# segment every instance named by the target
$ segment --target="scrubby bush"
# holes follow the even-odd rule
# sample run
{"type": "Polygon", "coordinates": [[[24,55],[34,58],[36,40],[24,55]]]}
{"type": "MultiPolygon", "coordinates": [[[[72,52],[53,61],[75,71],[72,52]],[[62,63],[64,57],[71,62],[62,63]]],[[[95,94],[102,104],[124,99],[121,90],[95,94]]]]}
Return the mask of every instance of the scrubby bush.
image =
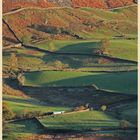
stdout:
{"type": "Polygon", "coordinates": [[[100,55],[107,54],[110,52],[108,52],[108,48],[110,44],[110,41],[108,39],[104,39],[100,41],[100,48],[99,49],[95,49],[94,48],[93,53],[100,55]]]}
{"type": "Polygon", "coordinates": [[[13,112],[6,102],[3,102],[3,108],[2,106],[3,110],[3,120],[9,120],[14,118],[15,116],[14,112],[13,112]]]}
{"type": "Polygon", "coordinates": [[[56,51],[56,47],[54,43],[52,41],[49,45],[49,51],[54,52],[56,51]]]}
{"type": "Polygon", "coordinates": [[[24,84],[25,79],[22,73],[21,72],[18,76],[18,78],[19,84],[23,86],[24,84]]]}
{"type": "Polygon", "coordinates": [[[61,69],[68,68],[70,66],[67,64],[65,64],[58,60],[56,60],[53,65],[56,69],[61,70],[61,69]]]}
{"type": "Polygon", "coordinates": [[[18,114],[16,117],[17,119],[30,118],[35,117],[39,117],[43,115],[44,113],[40,111],[30,111],[27,109],[23,110],[23,113],[18,114]]]}
{"type": "Polygon", "coordinates": [[[18,65],[18,59],[15,53],[12,53],[9,60],[9,69],[8,67],[9,71],[8,69],[9,73],[9,77],[15,79],[13,78],[17,78],[18,70],[19,72],[18,65]]]}
{"type": "Polygon", "coordinates": [[[17,57],[15,53],[12,53],[10,57],[10,61],[9,59],[10,62],[9,62],[11,70],[17,70],[18,68],[18,61],[17,57]]]}
{"type": "Polygon", "coordinates": [[[75,108],[74,107],[74,111],[81,111],[86,109],[86,107],[84,106],[80,106],[75,108]]]}
{"type": "Polygon", "coordinates": [[[107,110],[107,106],[106,105],[102,105],[101,108],[102,111],[106,111],[107,110]]]}
{"type": "Polygon", "coordinates": [[[132,126],[132,125],[129,121],[125,120],[121,120],[120,123],[120,127],[123,128],[128,128],[132,126]]]}
{"type": "Polygon", "coordinates": [[[101,40],[100,44],[101,42],[101,50],[103,54],[108,54],[108,48],[110,44],[110,41],[108,39],[105,39],[101,40]]]}

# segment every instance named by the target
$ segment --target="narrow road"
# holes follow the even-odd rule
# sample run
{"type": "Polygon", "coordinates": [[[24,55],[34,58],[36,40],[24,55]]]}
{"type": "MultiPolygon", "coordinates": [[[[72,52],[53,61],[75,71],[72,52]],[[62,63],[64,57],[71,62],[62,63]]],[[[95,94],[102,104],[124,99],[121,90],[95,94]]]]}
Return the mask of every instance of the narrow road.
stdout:
{"type": "MultiPolygon", "coordinates": [[[[73,7],[50,7],[46,8],[34,7],[24,7],[26,8],[21,8],[14,11],[6,12],[8,13],[3,13],[3,16],[14,14],[24,10],[29,10],[33,9],[40,10],[45,10],[58,9],[73,9],[73,7]]],[[[114,8],[109,8],[109,10],[112,10],[110,11],[120,9],[127,8],[135,6],[137,6],[137,4],[133,4],[133,5],[126,6],[114,8]]],[[[79,6],[79,8],[80,8],[80,7],[79,6]]],[[[97,9],[97,8],[96,7],[96,9],[97,9]]]]}
{"type": "Polygon", "coordinates": [[[29,10],[35,9],[36,10],[45,10],[58,9],[66,9],[66,8],[70,9],[72,7],[50,7],[46,8],[34,7],[24,7],[26,8],[21,8],[14,11],[6,12],[8,13],[3,13],[3,16],[14,14],[20,12],[20,11],[29,10]]]}
{"type": "Polygon", "coordinates": [[[111,8],[108,10],[112,10],[110,11],[114,10],[123,9],[131,7],[137,6],[137,4],[135,4],[126,6],[121,7],[123,6],[115,8],[111,8]]]}

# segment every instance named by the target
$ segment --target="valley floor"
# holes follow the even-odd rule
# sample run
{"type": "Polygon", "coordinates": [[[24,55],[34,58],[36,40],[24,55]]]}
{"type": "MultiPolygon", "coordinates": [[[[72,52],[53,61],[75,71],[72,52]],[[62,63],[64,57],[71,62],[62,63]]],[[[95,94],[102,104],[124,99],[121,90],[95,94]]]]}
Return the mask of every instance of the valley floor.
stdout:
{"type": "Polygon", "coordinates": [[[3,127],[3,136],[4,140],[55,140],[60,139],[67,140],[71,139],[82,140],[137,140],[137,49],[137,33],[136,6],[131,6],[123,9],[119,8],[111,11],[91,8],[61,8],[55,9],[51,8],[42,10],[33,8],[29,9],[22,9],[3,15],[4,42],[3,51],[3,127]],[[49,26],[44,24],[44,20],[49,19],[49,26]],[[20,23],[18,27],[16,23],[20,23]],[[72,25],[77,25],[76,27],[72,25]]]}

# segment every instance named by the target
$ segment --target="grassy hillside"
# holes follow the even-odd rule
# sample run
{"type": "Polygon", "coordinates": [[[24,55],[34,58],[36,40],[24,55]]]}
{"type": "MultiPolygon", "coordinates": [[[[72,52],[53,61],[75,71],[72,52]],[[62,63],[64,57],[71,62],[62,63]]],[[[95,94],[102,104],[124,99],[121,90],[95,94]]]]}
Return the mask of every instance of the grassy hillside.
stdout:
{"type": "Polygon", "coordinates": [[[3,1],[3,12],[8,12],[13,10],[16,9],[24,7],[39,7],[44,8],[53,7],[57,7],[57,6],[61,7],[65,6],[70,7],[90,7],[101,8],[105,9],[110,8],[124,6],[134,4],[133,0],[115,0],[117,1],[112,0],[108,0],[107,2],[104,0],[90,0],[86,1],[80,0],[61,0],[63,1],[55,0],[50,0],[52,1],[47,0],[43,1],[43,0],[34,1],[30,0],[25,0],[24,2],[20,1],[4,0],[3,1]]]}
{"type": "Polygon", "coordinates": [[[112,40],[109,47],[108,46],[108,51],[109,51],[111,56],[115,57],[129,60],[133,60],[137,61],[138,60],[137,55],[138,48],[137,47],[137,42],[136,40],[132,41],[134,40],[112,40]]]}
{"type": "MultiPolygon", "coordinates": [[[[42,9],[27,9],[16,13],[11,15],[7,15],[3,16],[3,17],[16,33],[16,34],[24,43],[28,43],[33,44],[47,39],[48,40],[62,40],[77,39],[81,38],[82,39],[90,39],[113,38],[136,38],[137,36],[137,15],[136,11],[138,7],[134,6],[132,7],[126,8],[126,10],[113,11],[109,11],[91,8],[73,9],[69,8],[51,9],[46,10],[42,9]],[[15,26],[18,24],[20,26],[15,26]],[[78,26],[73,26],[76,25],[78,26]]],[[[3,33],[6,38],[3,40],[7,40],[7,38],[11,38],[8,33],[7,33],[6,28],[3,33]]]]}
{"type": "MultiPolygon", "coordinates": [[[[58,41],[48,41],[36,44],[35,46],[36,46],[42,49],[51,51],[60,52],[77,53],[86,53],[93,54],[95,50],[97,50],[101,48],[101,43],[98,39],[98,41],[92,40],[94,41],[75,41],[77,40],[69,41],[62,41],[56,40],[58,41]]],[[[130,60],[136,60],[137,62],[137,41],[135,40],[110,40],[109,46],[107,46],[107,47],[109,54],[110,55],[114,57],[119,58],[130,60]]]]}
{"type": "Polygon", "coordinates": [[[16,2],[12,5],[10,0],[4,0],[4,12],[13,9],[13,11],[3,15],[3,103],[4,113],[5,120],[12,119],[23,119],[10,123],[4,123],[4,140],[49,139],[61,138],[66,139],[72,135],[72,139],[75,139],[75,134],[80,139],[88,135],[93,136],[91,139],[102,140],[125,140],[132,139],[136,140],[136,130],[122,130],[122,125],[126,125],[126,129],[130,126],[137,127],[137,48],[137,5],[127,6],[133,3],[132,0],[71,0],[62,1],[64,0],[41,1],[35,2],[28,0],[28,2],[16,2]],[[55,111],[64,111],[69,112],[75,108],[81,108],[85,106],[89,106],[90,111],[77,112],[65,114],[48,116],[40,118],[40,122],[35,119],[27,119],[34,116],[41,116],[43,113],[55,111]],[[15,47],[14,44],[17,44],[18,37],[21,42],[22,46],[15,47]],[[78,135],[75,130],[79,130],[85,133],[78,135]],[[108,8],[123,6],[124,4],[126,7],[111,9],[108,8]],[[110,130],[97,132],[103,128],[106,128],[110,130]],[[101,111],[101,107],[106,107],[105,111],[101,111]],[[12,8],[20,8],[18,10],[12,8]],[[92,132],[87,134],[87,131],[92,132]],[[102,136],[97,138],[95,136],[102,136]],[[93,132],[94,129],[98,130],[93,132]],[[62,133],[67,131],[68,133],[62,133]],[[52,135],[50,136],[49,131],[52,135]]]}
{"type": "Polygon", "coordinates": [[[25,137],[27,140],[27,137],[34,135],[38,135],[42,133],[44,131],[42,127],[39,123],[32,119],[28,120],[26,120],[12,123],[6,124],[7,130],[9,130],[5,132],[4,135],[4,137],[5,135],[4,140],[10,140],[21,139],[25,137]]]}
{"type": "Polygon", "coordinates": [[[22,97],[12,96],[7,95],[3,95],[3,101],[7,103],[15,114],[19,115],[23,115],[26,112],[30,112],[39,111],[43,112],[56,111],[68,110],[68,108],[62,107],[56,106],[58,107],[47,106],[47,103],[44,103],[36,99],[30,98],[29,97],[24,99],[22,97]]]}
{"type": "MultiPolygon", "coordinates": [[[[55,134],[56,135],[46,133],[39,122],[32,119],[30,120],[26,120],[8,124],[7,127],[9,131],[5,133],[6,138],[5,136],[4,140],[14,140],[18,138],[21,139],[26,140],[27,138],[34,139],[41,139],[45,138],[48,139],[49,138],[53,139],[54,137],[65,138],[67,139],[68,137],[74,139],[72,138],[78,139],[82,137],[83,138],[88,139],[86,138],[91,138],[91,139],[95,138],[95,140],[119,140],[119,137],[117,136],[122,136],[127,140],[127,139],[126,135],[130,137],[133,133],[133,130],[132,132],[130,131],[105,131],[98,132],[97,136],[94,135],[96,134],[85,134],[81,133],[75,134],[75,133],[70,134],[64,133],[63,134],[59,133],[55,134]]],[[[109,128],[113,126],[114,127],[118,127],[119,125],[119,121],[110,116],[105,114],[106,113],[95,111],[91,111],[93,112],[88,112],[61,116],[49,117],[48,117],[45,119],[40,120],[48,129],[48,131],[54,129],[56,130],[65,129],[65,131],[69,129],[77,130],[81,130],[81,131],[85,130],[89,130],[95,128],[99,128],[101,124],[101,122],[104,123],[104,127],[109,128]],[[83,124],[84,121],[86,124],[83,124]]],[[[135,140],[134,136],[131,140],[135,140]]]]}
{"type": "Polygon", "coordinates": [[[138,115],[137,110],[138,106],[137,108],[137,103],[135,102],[130,102],[132,103],[128,103],[126,107],[123,108],[123,107],[119,109],[121,119],[122,118],[130,121],[135,125],[137,125],[137,120],[138,116],[136,115],[138,115]]]}
{"type": "Polygon", "coordinates": [[[49,129],[56,129],[73,130],[90,130],[96,128],[103,127],[118,127],[119,125],[119,121],[112,117],[102,112],[96,111],[91,111],[87,112],[77,113],[72,114],[60,115],[53,117],[47,117],[43,119],[40,120],[42,124],[46,126],[49,129]]]}
{"type": "Polygon", "coordinates": [[[133,0],[87,0],[86,2],[83,0],[72,0],[74,6],[77,7],[81,7],[81,6],[85,7],[89,7],[102,8],[107,8],[120,7],[126,5],[130,5],[134,3],[133,0]]]}
{"type": "Polygon", "coordinates": [[[80,41],[74,40],[67,41],[69,40],[64,41],[56,40],[57,41],[53,40],[55,41],[48,41],[36,44],[37,47],[41,48],[46,50],[53,51],[53,47],[54,49],[54,51],[60,52],[64,52],[75,53],[80,51],[80,53],[91,53],[91,50],[92,52],[95,48],[96,49],[100,48],[100,41],[86,41],[78,40],[80,41]]]}
{"type": "Polygon", "coordinates": [[[43,71],[45,72],[40,72],[26,73],[24,74],[25,80],[25,81],[24,85],[29,86],[37,86],[41,87],[54,86],[83,86],[90,85],[94,84],[98,86],[99,88],[109,90],[116,92],[129,93],[135,94],[137,90],[136,81],[137,83],[137,73],[135,72],[130,72],[114,74],[112,72],[111,74],[107,73],[93,73],[75,72],[63,72],[47,71],[43,71]],[[105,82],[104,79],[107,79],[105,82]],[[122,78],[123,76],[123,80],[122,78]]]}
{"type": "MultiPolygon", "coordinates": [[[[135,70],[137,69],[137,65],[131,62],[124,62],[120,60],[113,60],[109,58],[104,58],[99,56],[81,55],[52,55],[43,53],[35,50],[23,48],[19,48],[21,49],[11,49],[3,52],[3,58],[4,70],[7,69],[10,64],[10,61],[11,53],[15,53],[18,60],[18,66],[23,69],[26,70],[34,71],[47,70],[60,70],[65,69],[74,70],[81,71],[79,70],[86,71],[122,71],[135,70]]],[[[117,45],[115,47],[115,45],[111,47],[110,46],[109,50],[113,55],[112,54],[113,58],[115,56],[120,58],[129,59],[135,60],[135,55],[136,49],[134,44],[133,49],[130,45],[130,49],[125,47],[121,51],[117,45]],[[125,55],[121,55],[121,52],[126,49],[127,51],[124,52],[125,55]],[[125,52],[129,51],[129,54],[125,53],[125,52]],[[119,53],[114,53],[117,52],[119,53]]],[[[88,47],[87,45],[86,48],[83,42],[83,45],[81,40],[81,44],[77,47],[77,45],[71,44],[70,47],[64,46],[64,48],[69,49],[73,52],[76,53],[90,53],[92,54],[92,45],[88,47]]],[[[58,41],[62,46],[63,41],[58,41]]],[[[77,43],[76,41],[72,41],[72,42],[77,43]]],[[[93,50],[96,50],[93,46],[93,50]]],[[[60,51],[62,50],[64,49],[60,49],[60,51]]],[[[50,46],[45,46],[48,47],[50,46]]],[[[122,47],[123,48],[123,44],[122,47]]]]}

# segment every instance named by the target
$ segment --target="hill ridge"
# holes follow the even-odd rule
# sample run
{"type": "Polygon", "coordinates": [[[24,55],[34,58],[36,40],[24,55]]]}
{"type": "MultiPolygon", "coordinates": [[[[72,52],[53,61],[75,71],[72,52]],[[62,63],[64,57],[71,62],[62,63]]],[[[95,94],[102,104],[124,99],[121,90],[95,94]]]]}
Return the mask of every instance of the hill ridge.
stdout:
{"type": "Polygon", "coordinates": [[[73,8],[82,7],[88,7],[95,8],[108,9],[112,8],[121,7],[134,4],[138,2],[134,0],[85,0],[87,1],[83,0],[33,0],[35,1],[31,0],[24,0],[24,2],[20,0],[3,0],[3,11],[4,13],[7,12],[17,9],[25,7],[39,7],[43,8],[54,7],[66,7],[64,6],[71,7],[75,7],[73,8]]]}

